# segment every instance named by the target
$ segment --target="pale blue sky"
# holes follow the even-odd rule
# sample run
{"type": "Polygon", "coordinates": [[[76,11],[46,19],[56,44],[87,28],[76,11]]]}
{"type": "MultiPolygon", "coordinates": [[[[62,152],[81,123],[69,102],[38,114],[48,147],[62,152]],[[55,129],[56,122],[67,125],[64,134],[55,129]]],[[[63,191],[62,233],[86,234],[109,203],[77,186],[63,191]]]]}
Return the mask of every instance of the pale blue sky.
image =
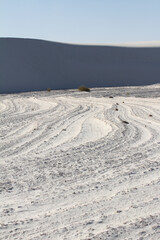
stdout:
{"type": "Polygon", "coordinates": [[[112,43],[123,42],[146,41],[160,40],[160,0],[0,0],[0,37],[16,37],[42,39],[62,42],[83,43],[112,43]]]}

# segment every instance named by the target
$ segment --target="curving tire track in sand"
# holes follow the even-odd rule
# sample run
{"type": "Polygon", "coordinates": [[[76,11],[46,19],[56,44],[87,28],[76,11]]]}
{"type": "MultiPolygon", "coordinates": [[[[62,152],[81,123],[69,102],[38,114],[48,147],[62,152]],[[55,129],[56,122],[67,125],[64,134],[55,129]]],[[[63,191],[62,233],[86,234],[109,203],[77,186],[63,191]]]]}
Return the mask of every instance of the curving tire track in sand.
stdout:
{"type": "MultiPolygon", "coordinates": [[[[59,91],[48,93],[31,93],[0,96],[0,153],[1,157],[0,210],[1,219],[0,224],[0,236],[4,239],[66,239],[70,240],[81,239],[155,239],[160,239],[160,228],[159,224],[160,218],[160,170],[160,97],[153,98],[155,92],[157,96],[157,88],[152,90],[152,99],[147,94],[147,88],[150,93],[150,87],[146,87],[143,98],[132,96],[136,88],[130,88],[130,97],[120,96],[109,98],[104,89],[95,89],[91,95],[74,91],[59,91]]],[[[141,92],[143,88],[137,88],[136,93],[141,92]]],[[[118,93],[121,95],[122,87],[118,93]]]]}

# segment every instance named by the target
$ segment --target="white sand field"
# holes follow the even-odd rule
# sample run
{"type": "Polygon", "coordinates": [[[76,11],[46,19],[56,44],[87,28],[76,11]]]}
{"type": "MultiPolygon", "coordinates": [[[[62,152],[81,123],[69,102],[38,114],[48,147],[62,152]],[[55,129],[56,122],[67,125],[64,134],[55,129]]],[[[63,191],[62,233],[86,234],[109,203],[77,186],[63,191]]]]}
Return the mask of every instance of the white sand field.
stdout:
{"type": "Polygon", "coordinates": [[[143,87],[99,88],[91,89],[91,93],[80,92],[76,90],[35,92],[14,94],[0,94],[0,100],[0,235],[0,239],[21,240],[106,240],[160,240],[160,84],[143,87]]]}

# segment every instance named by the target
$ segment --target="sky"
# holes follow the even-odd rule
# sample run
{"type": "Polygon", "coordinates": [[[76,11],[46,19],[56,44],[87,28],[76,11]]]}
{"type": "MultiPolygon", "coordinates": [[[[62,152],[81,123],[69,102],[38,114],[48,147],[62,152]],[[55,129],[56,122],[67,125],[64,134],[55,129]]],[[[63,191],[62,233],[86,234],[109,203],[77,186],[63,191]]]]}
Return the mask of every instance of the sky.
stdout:
{"type": "Polygon", "coordinates": [[[9,37],[28,38],[41,39],[59,42],[78,43],[96,43],[100,44],[107,43],[115,43],[147,41],[160,41],[160,0],[0,0],[0,37],[9,37]]]}

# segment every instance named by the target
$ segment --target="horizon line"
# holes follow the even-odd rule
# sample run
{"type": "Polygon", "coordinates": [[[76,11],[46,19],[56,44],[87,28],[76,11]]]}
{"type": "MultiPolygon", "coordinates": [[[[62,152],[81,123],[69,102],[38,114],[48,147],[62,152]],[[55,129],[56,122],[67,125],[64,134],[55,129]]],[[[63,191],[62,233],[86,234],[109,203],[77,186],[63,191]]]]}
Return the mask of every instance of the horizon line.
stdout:
{"type": "Polygon", "coordinates": [[[82,43],[70,42],[56,41],[52,40],[42,39],[27,37],[0,37],[2,39],[23,39],[44,41],[56,43],[72,45],[93,46],[104,46],[127,47],[160,47],[160,40],[144,41],[125,42],[120,42],[98,43],[82,43]]]}

